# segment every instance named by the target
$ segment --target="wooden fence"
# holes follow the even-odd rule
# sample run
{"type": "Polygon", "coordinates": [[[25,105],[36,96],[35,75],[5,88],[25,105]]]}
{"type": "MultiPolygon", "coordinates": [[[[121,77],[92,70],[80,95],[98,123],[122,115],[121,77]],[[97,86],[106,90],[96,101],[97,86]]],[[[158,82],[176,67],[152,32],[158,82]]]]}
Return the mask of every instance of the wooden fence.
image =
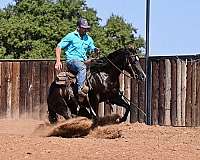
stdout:
{"type": "Polygon", "coordinates": [[[24,118],[43,119],[46,115],[47,110],[46,99],[48,91],[48,88],[54,78],[54,62],[50,61],[2,61],[0,64],[0,87],[1,85],[0,92],[0,118],[11,118],[15,119],[24,118]]]}
{"type": "Polygon", "coordinates": [[[200,90],[199,92],[200,86],[200,61],[199,56],[193,56],[187,57],[181,56],[183,57],[157,57],[151,58],[152,66],[152,123],[161,125],[184,126],[200,126],[200,90]]]}
{"type": "MultiPolygon", "coordinates": [[[[197,59],[194,57],[183,57],[179,58],[175,57],[150,57],[152,68],[152,115],[151,113],[152,124],[180,126],[200,126],[200,66],[197,59]]],[[[54,68],[54,61],[48,60],[35,60],[3,61],[0,61],[0,118],[8,118],[17,119],[21,118],[26,119],[30,118],[37,119],[43,119],[47,118],[47,105],[46,100],[48,92],[48,89],[56,74],[54,68]]],[[[142,112],[146,112],[145,105],[145,82],[138,82],[135,80],[129,78],[122,74],[120,77],[121,89],[126,97],[131,100],[131,103],[135,105],[131,108],[131,112],[128,118],[128,121],[133,122],[145,122],[146,118],[145,114],[142,112]]],[[[107,104],[101,103],[99,106],[99,116],[103,116],[115,113],[122,115],[125,112],[123,108],[116,106],[110,106],[107,104]]],[[[145,69],[145,61],[143,58],[141,62],[143,69],[145,69]]]]}

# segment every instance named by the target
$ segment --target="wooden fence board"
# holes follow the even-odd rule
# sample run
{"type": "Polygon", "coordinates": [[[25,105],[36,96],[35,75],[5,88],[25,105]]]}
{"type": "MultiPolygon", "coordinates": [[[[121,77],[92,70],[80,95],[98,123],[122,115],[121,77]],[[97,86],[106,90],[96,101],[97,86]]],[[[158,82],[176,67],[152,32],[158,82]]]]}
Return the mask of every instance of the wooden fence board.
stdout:
{"type": "Polygon", "coordinates": [[[32,110],[33,114],[32,112],[33,119],[40,119],[39,112],[40,114],[40,63],[36,62],[33,62],[33,73],[32,73],[34,78],[33,81],[33,103],[31,104],[33,104],[32,108],[33,106],[33,112],[32,110]]]}
{"type": "Polygon", "coordinates": [[[181,72],[182,72],[181,75],[181,105],[182,107],[181,112],[182,112],[181,116],[182,122],[182,126],[185,126],[185,117],[186,119],[185,114],[186,109],[185,111],[186,105],[186,81],[187,69],[186,64],[187,66],[187,62],[182,61],[181,72]]]}
{"type": "Polygon", "coordinates": [[[156,125],[158,124],[158,120],[159,112],[158,108],[159,92],[159,82],[158,84],[159,80],[159,65],[157,61],[153,61],[155,62],[152,62],[152,69],[153,67],[152,74],[152,124],[156,125]]]}
{"type": "Polygon", "coordinates": [[[8,67],[8,62],[4,62],[6,63],[2,63],[1,68],[1,101],[0,112],[1,118],[6,118],[7,110],[7,86],[8,88],[7,83],[8,79],[7,75],[8,67]]]}
{"type": "MultiPolygon", "coordinates": [[[[124,94],[124,74],[121,74],[119,78],[120,84],[120,92],[121,90],[124,94]]],[[[116,109],[116,113],[121,116],[123,115],[124,111],[124,109],[120,106],[115,105],[116,109]]],[[[106,112],[105,108],[106,109],[105,107],[104,112],[106,112]]]]}
{"type": "Polygon", "coordinates": [[[20,62],[20,90],[19,105],[19,114],[20,118],[25,119],[27,118],[26,104],[27,98],[27,92],[28,88],[27,83],[28,83],[27,78],[27,74],[28,72],[27,67],[27,63],[25,62],[20,62]]]}
{"type": "Polygon", "coordinates": [[[44,61],[45,62],[41,62],[40,77],[40,119],[45,119],[47,116],[47,103],[46,99],[47,95],[48,79],[48,63],[44,61]]]}
{"type": "Polygon", "coordinates": [[[177,102],[176,106],[177,110],[177,126],[181,126],[182,124],[181,117],[182,111],[181,107],[182,109],[181,102],[181,62],[178,58],[177,61],[177,81],[176,79],[177,83],[177,102]]]}
{"type": "Polygon", "coordinates": [[[33,104],[33,80],[34,78],[32,72],[33,74],[33,61],[29,61],[28,63],[27,61],[27,89],[26,94],[27,92],[26,105],[26,110],[27,118],[32,118],[32,114],[33,110],[32,106],[33,104]]]}
{"type": "Polygon", "coordinates": [[[196,126],[196,118],[197,120],[196,115],[197,110],[196,103],[196,63],[194,60],[192,63],[192,107],[191,105],[192,109],[191,107],[192,111],[191,109],[192,115],[191,115],[192,117],[192,126],[196,126]]]}
{"type": "Polygon", "coordinates": [[[169,59],[166,59],[165,62],[166,69],[165,71],[166,75],[165,82],[165,119],[164,124],[167,125],[171,125],[170,114],[170,110],[171,94],[171,64],[169,59]]]}
{"type": "Polygon", "coordinates": [[[192,66],[191,62],[188,61],[187,66],[187,79],[186,86],[187,84],[186,93],[186,116],[185,114],[186,118],[186,126],[190,126],[192,125],[191,118],[191,112],[192,102],[191,104],[192,100],[192,95],[191,97],[192,91],[192,66]]]}
{"type": "MultiPolygon", "coordinates": [[[[139,81],[138,84],[139,87],[138,94],[139,97],[138,98],[139,108],[144,112],[139,111],[138,114],[139,112],[139,122],[145,122],[146,118],[144,114],[145,112],[146,114],[145,103],[145,82],[143,82],[139,81]]],[[[141,67],[143,68],[144,72],[146,72],[145,69],[145,63],[144,59],[140,61],[141,67]]]]}
{"type": "Polygon", "coordinates": [[[133,123],[137,122],[138,120],[138,108],[137,110],[136,106],[139,107],[138,104],[138,84],[136,80],[134,79],[132,79],[131,82],[131,101],[134,105],[135,106],[131,107],[130,116],[130,122],[133,123]]]}
{"type": "Polygon", "coordinates": [[[6,118],[12,119],[11,118],[11,111],[12,113],[11,107],[12,109],[11,104],[11,100],[12,96],[11,98],[12,88],[12,76],[11,78],[12,74],[12,62],[10,63],[8,63],[6,75],[7,79],[7,91],[6,89],[7,95],[7,99],[6,97],[7,101],[7,105],[6,118]]]}
{"type": "Polygon", "coordinates": [[[111,108],[112,108],[111,104],[105,103],[104,104],[104,115],[107,116],[111,114],[111,108]]]}
{"type": "Polygon", "coordinates": [[[19,119],[19,98],[20,92],[19,94],[20,86],[20,62],[13,62],[12,69],[12,92],[11,96],[12,98],[11,102],[12,110],[11,112],[13,120],[14,119],[19,119]]]}
{"type": "Polygon", "coordinates": [[[103,117],[104,115],[104,102],[101,102],[98,107],[98,115],[99,117],[103,117]]]}
{"type": "Polygon", "coordinates": [[[54,63],[50,61],[48,63],[48,72],[47,70],[48,74],[47,81],[48,81],[47,88],[49,88],[51,84],[54,80],[55,79],[54,74],[54,63]]]}
{"type": "MultiPolygon", "coordinates": [[[[125,76],[124,77],[124,95],[129,101],[130,99],[131,85],[131,79],[129,77],[125,76]]],[[[127,118],[127,122],[130,122],[130,112],[127,118]]],[[[127,101],[129,104],[131,103],[127,101]]]]}
{"type": "Polygon", "coordinates": [[[177,65],[176,61],[177,63],[176,59],[172,59],[171,62],[171,103],[170,110],[171,120],[171,124],[174,126],[178,125],[177,124],[176,119],[177,121],[176,113],[177,115],[177,107],[176,109],[177,105],[177,67],[176,63],[177,65]]]}
{"type": "Polygon", "coordinates": [[[196,101],[197,111],[196,110],[197,124],[195,125],[200,126],[200,62],[198,61],[197,60],[196,70],[197,68],[196,75],[197,75],[196,80],[196,93],[197,93],[196,97],[196,101]]]}
{"type": "Polygon", "coordinates": [[[164,119],[165,111],[164,107],[165,105],[165,97],[164,93],[165,87],[165,64],[164,60],[160,60],[159,63],[159,99],[158,103],[159,103],[158,107],[159,111],[159,118],[158,116],[159,125],[164,125],[164,119]]]}

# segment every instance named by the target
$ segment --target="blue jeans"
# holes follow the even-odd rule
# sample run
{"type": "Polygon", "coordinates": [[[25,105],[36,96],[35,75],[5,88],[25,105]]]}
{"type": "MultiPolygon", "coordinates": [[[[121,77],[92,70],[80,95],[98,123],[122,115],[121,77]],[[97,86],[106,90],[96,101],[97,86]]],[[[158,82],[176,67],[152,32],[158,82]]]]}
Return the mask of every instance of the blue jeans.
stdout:
{"type": "Polygon", "coordinates": [[[76,76],[76,80],[77,90],[78,92],[81,91],[82,88],[84,84],[86,77],[86,66],[82,61],[76,60],[71,60],[66,62],[67,64],[67,68],[68,66],[70,70],[74,72],[75,72],[76,76]]]}

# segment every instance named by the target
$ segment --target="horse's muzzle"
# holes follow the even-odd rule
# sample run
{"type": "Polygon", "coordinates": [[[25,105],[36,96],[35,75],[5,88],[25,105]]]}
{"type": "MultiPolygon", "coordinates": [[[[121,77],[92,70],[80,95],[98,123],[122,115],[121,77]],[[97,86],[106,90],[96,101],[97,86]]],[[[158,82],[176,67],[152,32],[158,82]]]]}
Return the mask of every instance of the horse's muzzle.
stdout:
{"type": "Polygon", "coordinates": [[[146,77],[147,76],[143,73],[139,74],[137,78],[141,81],[145,81],[146,77]]]}

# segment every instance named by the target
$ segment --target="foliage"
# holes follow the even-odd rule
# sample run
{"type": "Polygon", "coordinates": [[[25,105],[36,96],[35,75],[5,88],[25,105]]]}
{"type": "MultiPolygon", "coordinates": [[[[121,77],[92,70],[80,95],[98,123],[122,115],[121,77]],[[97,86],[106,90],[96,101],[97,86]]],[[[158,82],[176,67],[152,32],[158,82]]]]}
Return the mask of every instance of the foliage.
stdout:
{"type": "Polygon", "coordinates": [[[55,48],[57,44],[64,35],[76,29],[76,22],[79,17],[83,17],[87,18],[92,28],[90,33],[94,40],[96,44],[101,50],[102,55],[110,53],[110,52],[123,46],[128,43],[134,44],[138,48],[144,48],[144,41],[142,37],[136,37],[136,29],[130,24],[126,23],[124,19],[121,17],[113,15],[109,18],[105,26],[100,26],[99,22],[100,18],[96,16],[96,11],[92,8],[88,7],[85,0],[15,0],[15,4],[7,6],[7,7],[0,11],[0,58],[50,58],[55,57],[55,48]]]}

